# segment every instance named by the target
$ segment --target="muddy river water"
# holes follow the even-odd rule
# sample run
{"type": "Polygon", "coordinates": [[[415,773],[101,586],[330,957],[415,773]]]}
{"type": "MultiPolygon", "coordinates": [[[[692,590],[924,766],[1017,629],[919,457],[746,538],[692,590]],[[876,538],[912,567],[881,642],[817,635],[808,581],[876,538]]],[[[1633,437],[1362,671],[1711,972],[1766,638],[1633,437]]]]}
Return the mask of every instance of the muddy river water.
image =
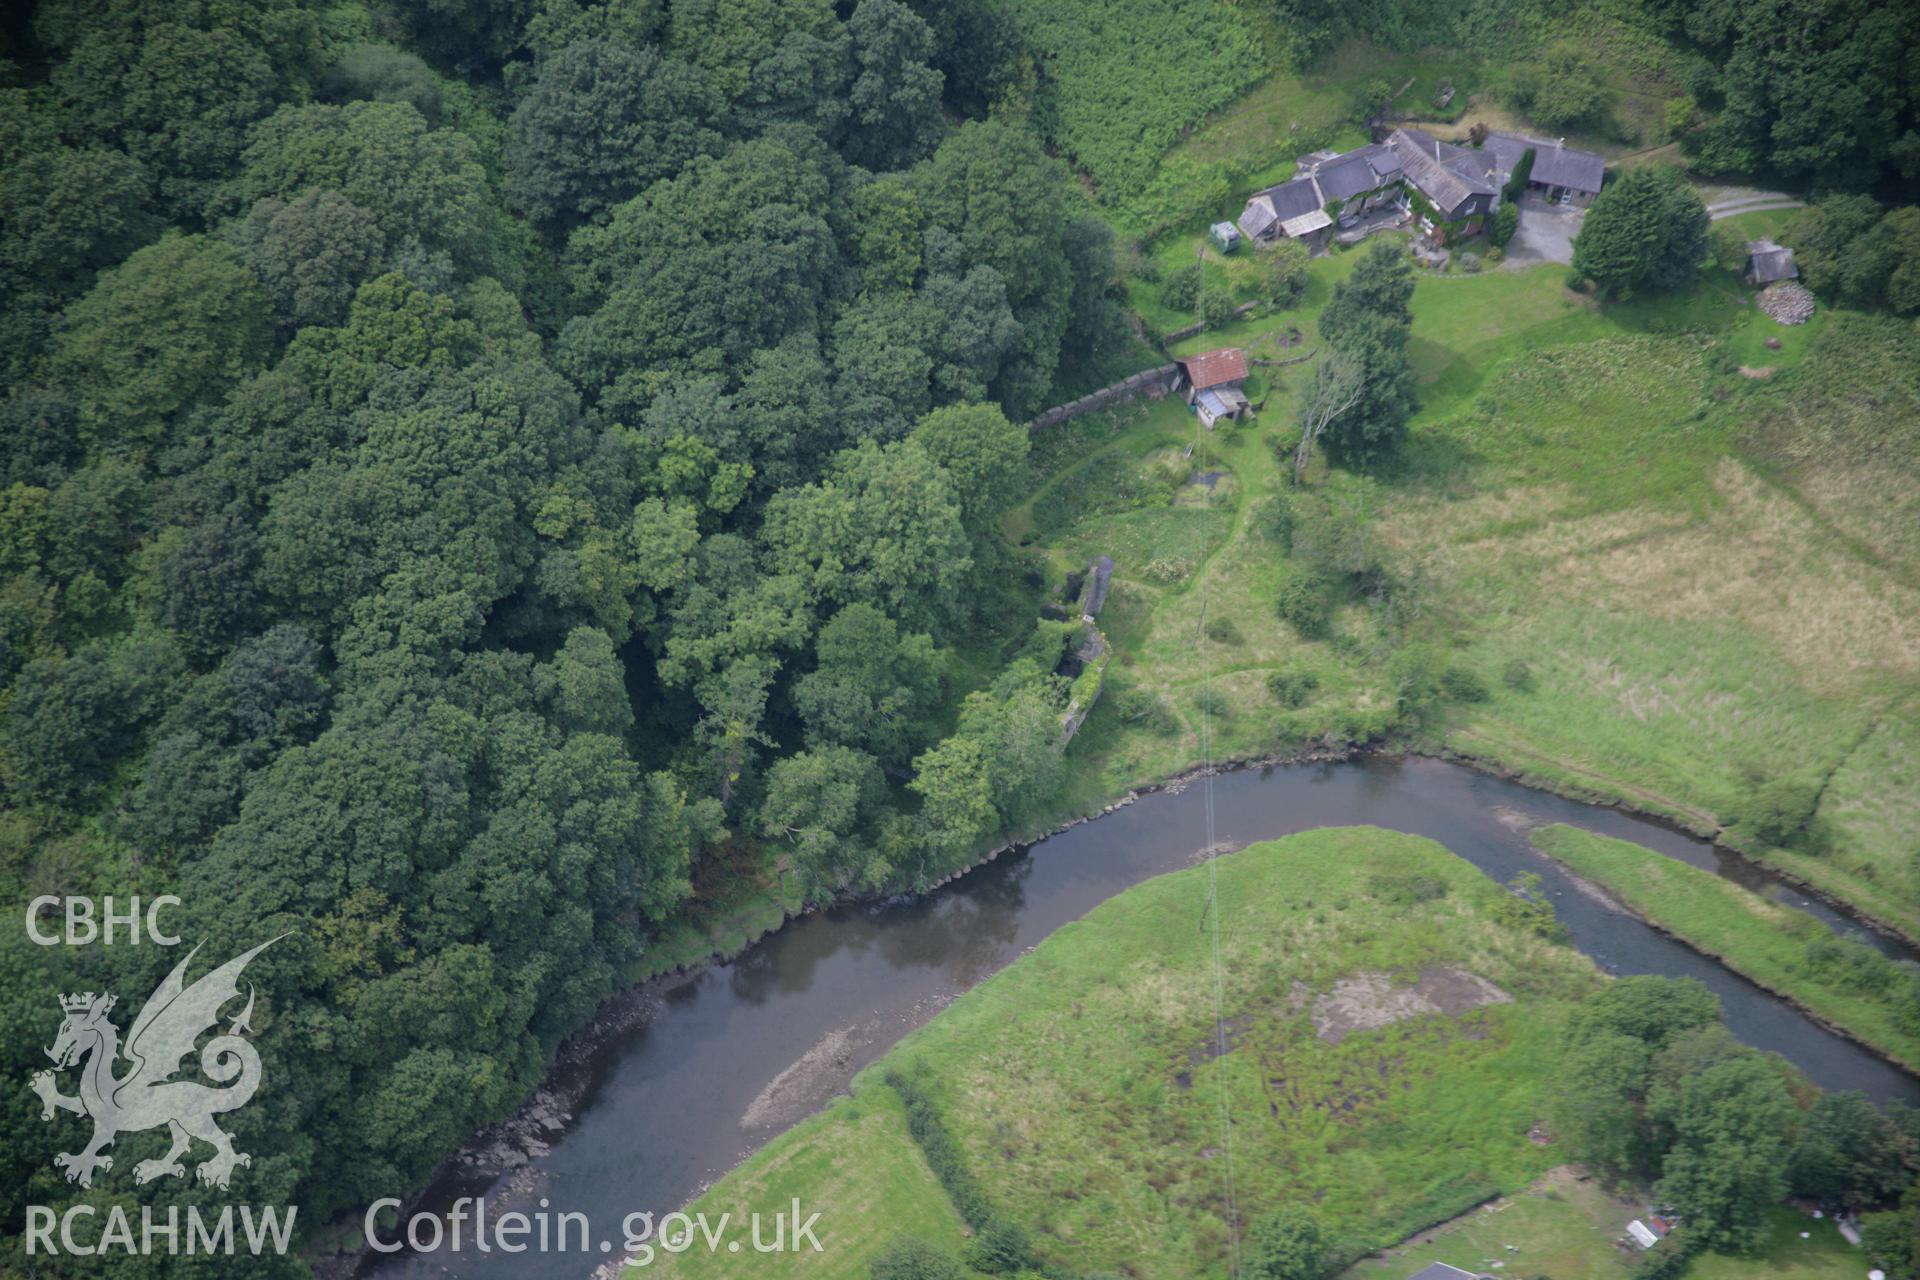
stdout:
{"type": "MultiPolygon", "coordinates": [[[[1107,898],[1147,878],[1194,864],[1205,839],[1208,781],[1157,794],[1000,858],[921,898],[844,908],[794,921],[731,962],[653,987],[643,1016],[570,1068],[580,1100],[527,1161],[504,1173],[466,1165],[430,1190],[424,1206],[447,1205],[457,1196],[486,1195],[491,1213],[539,1206],[585,1213],[596,1232],[618,1242],[620,1220],[634,1211],[674,1211],[747,1154],[843,1089],[851,1075],[958,995],[1107,898]]],[[[1719,994],[1728,1026],[1745,1042],[1786,1056],[1821,1086],[1920,1103],[1920,1082],[1819,1026],[1745,980],[1587,894],[1527,843],[1532,826],[1561,821],[1633,841],[1735,878],[1899,956],[1913,954],[1688,835],[1606,808],[1581,804],[1439,761],[1372,757],[1349,762],[1231,772],[1210,780],[1216,841],[1239,845],[1322,826],[1370,824],[1430,837],[1500,881],[1529,870],[1542,876],[1573,943],[1611,973],[1697,977],[1719,994]]],[[[442,1252],[379,1258],[362,1272],[383,1277],[582,1278],[604,1260],[579,1253],[442,1252]]]]}

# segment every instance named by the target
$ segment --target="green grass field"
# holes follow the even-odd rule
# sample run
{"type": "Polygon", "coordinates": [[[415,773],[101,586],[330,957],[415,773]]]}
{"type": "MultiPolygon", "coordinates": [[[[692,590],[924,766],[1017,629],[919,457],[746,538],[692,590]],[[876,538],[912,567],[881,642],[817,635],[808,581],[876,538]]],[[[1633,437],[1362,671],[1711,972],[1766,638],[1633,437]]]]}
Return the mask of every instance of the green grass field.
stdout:
{"type": "MultiPolygon", "coordinates": [[[[1198,927],[1210,884],[1205,867],[1163,876],[1108,901],[960,999],[856,1079],[853,1096],[766,1147],[695,1204],[708,1213],[800,1199],[822,1210],[824,1226],[858,1222],[821,1256],[755,1259],[766,1274],[855,1275],[892,1230],[955,1246],[960,1228],[928,1201],[939,1190],[906,1137],[879,1077],[890,1067],[921,1073],[996,1206],[1033,1231],[1042,1253],[1085,1271],[1202,1277],[1224,1274],[1226,1156],[1219,1118],[1223,1097],[1231,1113],[1235,1202],[1245,1218],[1281,1203],[1317,1202],[1326,1225],[1354,1252],[1383,1246],[1497,1193],[1520,1190],[1555,1162],[1554,1152],[1531,1141],[1567,1011],[1604,979],[1580,953],[1492,923],[1486,912],[1506,892],[1432,842],[1371,828],[1315,831],[1221,857],[1214,868],[1221,966],[1218,993],[1233,1047],[1212,1056],[1216,996],[1213,933],[1198,927]],[[1494,983],[1512,1001],[1415,1016],[1326,1042],[1314,1022],[1340,980],[1379,974],[1374,999],[1445,967],[1494,983]]],[[[667,1270],[672,1275],[732,1274],[691,1253],[667,1270]]]]}
{"type": "Polygon", "coordinates": [[[1863,974],[1885,985],[1863,987],[1840,963],[1820,964],[1820,949],[1833,950],[1833,938],[1827,927],[1797,911],[1775,904],[1726,879],[1632,843],[1599,836],[1559,824],[1533,831],[1531,843],[1645,918],[1764,987],[1784,995],[1911,1070],[1920,1060],[1920,1027],[1910,1013],[1918,991],[1890,964],[1857,943],[1849,950],[1863,974]]]}

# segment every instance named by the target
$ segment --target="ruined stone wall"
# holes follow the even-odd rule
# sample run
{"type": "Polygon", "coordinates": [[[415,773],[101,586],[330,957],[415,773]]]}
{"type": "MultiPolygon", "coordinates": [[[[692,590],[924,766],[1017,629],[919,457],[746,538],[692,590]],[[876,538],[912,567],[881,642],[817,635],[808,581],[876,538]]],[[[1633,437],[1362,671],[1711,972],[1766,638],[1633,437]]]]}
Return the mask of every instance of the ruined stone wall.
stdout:
{"type": "Polygon", "coordinates": [[[1179,365],[1168,364],[1143,371],[1071,402],[1048,409],[1029,422],[1030,431],[1050,427],[1113,404],[1131,400],[1143,394],[1158,399],[1171,390],[1179,365]]]}

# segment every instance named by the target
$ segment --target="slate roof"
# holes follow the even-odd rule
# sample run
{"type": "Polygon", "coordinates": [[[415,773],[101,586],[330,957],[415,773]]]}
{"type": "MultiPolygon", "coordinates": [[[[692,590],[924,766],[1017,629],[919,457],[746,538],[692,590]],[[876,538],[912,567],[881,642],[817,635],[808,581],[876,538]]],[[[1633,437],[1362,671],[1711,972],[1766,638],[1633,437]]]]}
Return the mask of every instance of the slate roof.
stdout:
{"type": "Polygon", "coordinates": [[[1189,381],[1196,391],[1229,383],[1244,381],[1250,374],[1244,350],[1227,347],[1176,361],[1185,369],[1189,381]]]}
{"type": "Polygon", "coordinates": [[[1313,171],[1326,201],[1337,199],[1344,201],[1397,180],[1401,165],[1390,149],[1381,144],[1371,144],[1323,162],[1313,171]]]}
{"type": "Polygon", "coordinates": [[[1751,259],[1751,272],[1756,283],[1764,284],[1795,278],[1799,274],[1793,260],[1793,251],[1766,238],[1750,241],[1747,245],[1751,259]]]}
{"type": "Polygon", "coordinates": [[[1261,237],[1278,219],[1272,200],[1263,192],[1251,197],[1238,222],[1241,231],[1249,237],[1261,237]]]}
{"type": "Polygon", "coordinates": [[[1301,177],[1268,189],[1263,194],[1271,203],[1279,220],[1283,222],[1320,208],[1323,203],[1310,177],[1301,177]]]}
{"type": "Polygon", "coordinates": [[[1420,130],[1396,129],[1387,142],[1401,162],[1406,178],[1448,219],[1474,195],[1492,196],[1496,190],[1483,175],[1483,163],[1468,149],[1440,141],[1420,130]]]}
{"type": "Polygon", "coordinates": [[[1529,182],[1567,188],[1592,194],[1600,192],[1605,168],[1604,158],[1597,154],[1564,147],[1558,144],[1535,144],[1536,154],[1529,182]]]}
{"type": "Polygon", "coordinates": [[[1460,1269],[1441,1262],[1435,1262],[1415,1273],[1408,1280],[1477,1280],[1476,1273],[1460,1269]]]}
{"type": "Polygon", "coordinates": [[[1495,171],[1502,182],[1506,180],[1529,147],[1538,150],[1543,144],[1519,135],[1500,133],[1489,133],[1482,149],[1493,158],[1495,171]]]}

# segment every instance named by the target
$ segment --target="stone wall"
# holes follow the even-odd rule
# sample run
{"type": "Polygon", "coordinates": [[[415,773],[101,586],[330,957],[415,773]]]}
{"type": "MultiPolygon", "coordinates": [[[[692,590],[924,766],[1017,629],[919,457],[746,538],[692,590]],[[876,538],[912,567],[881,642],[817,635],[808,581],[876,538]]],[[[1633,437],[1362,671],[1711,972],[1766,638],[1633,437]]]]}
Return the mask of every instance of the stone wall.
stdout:
{"type": "Polygon", "coordinates": [[[1050,427],[1113,404],[1131,400],[1143,394],[1158,399],[1171,390],[1179,366],[1172,363],[1143,371],[1071,402],[1048,409],[1029,422],[1030,431],[1050,427]]]}
{"type": "MultiPolygon", "coordinates": [[[[1206,331],[1207,325],[1205,321],[1197,321],[1185,327],[1162,335],[1161,342],[1166,345],[1177,342],[1206,331]]],[[[1257,299],[1237,306],[1232,313],[1235,318],[1243,318],[1263,304],[1257,299]]]]}

